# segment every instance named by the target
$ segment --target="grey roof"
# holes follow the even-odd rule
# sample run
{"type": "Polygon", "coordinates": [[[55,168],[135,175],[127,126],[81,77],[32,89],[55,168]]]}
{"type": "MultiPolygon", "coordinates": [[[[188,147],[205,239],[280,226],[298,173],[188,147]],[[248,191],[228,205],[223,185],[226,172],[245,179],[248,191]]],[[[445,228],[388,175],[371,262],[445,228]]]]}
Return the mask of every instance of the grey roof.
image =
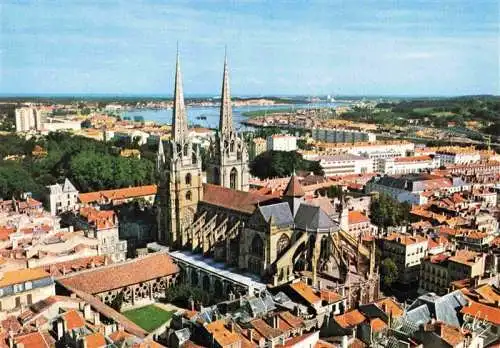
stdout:
{"type": "Polygon", "coordinates": [[[420,192],[426,189],[436,187],[440,185],[447,186],[451,186],[449,180],[445,178],[427,174],[409,174],[396,176],[392,176],[388,175],[380,177],[375,177],[371,180],[376,183],[388,187],[404,190],[411,192],[420,192]],[[439,183],[432,183],[432,181],[439,181],[439,183]]]}
{"type": "Polygon", "coordinates": [[[248,303],[250,307],[253,316],[258,316],[267,313],[266,306],[263,300],[257,297],[256,298],[252,298],[248,299],[248,303]]]}
{"type": "Polygon", "coordinates": [[[259,206],[259,210],[261,214],[267,222],[272,216],[275,225],[280,227],[283,226],[294,225],[294,219],[288,203],[283,202],[281,203],[274,204],[263,206],[259,206]]]}
{"type": "Polygon", "coordinates": [[[427,318],[426,322],[433,318],[439,321],[455,326],[460,326],[459,311],[462,307],[468,303],[461,291],[457,290],[440,297],[433,293],[429,293],[421,296],[410,305],[407,311],[406,316],[410,318],[414,317],[415,320],[424,320],[427,318]],[[428,315],[422,308],[423,305],[428,309],[428,315]]]}
{"type": "Polygon", "coordinates": [[[66,178],[63,184],[57,184],[46,186],[49,188],[50,194],[60,194],[64,193],[77,192],[77,190],[71,182],[66,178]]]}
{"type": "Polygon", "coordinates": [[[74,186],[69,180],[67,177],[64,182],[62,190],[64,193],[73,192],[77,191],[77,190],[74,186]]]}
{"type": "Polygon", "coordinates": [[[295,216],[295,227],[302,230],[306,230],[327,231],[332,229],[336,232],[339,228],[338,224],[329,217],[320,207],[302,203],[299,207],[295,216]]]}

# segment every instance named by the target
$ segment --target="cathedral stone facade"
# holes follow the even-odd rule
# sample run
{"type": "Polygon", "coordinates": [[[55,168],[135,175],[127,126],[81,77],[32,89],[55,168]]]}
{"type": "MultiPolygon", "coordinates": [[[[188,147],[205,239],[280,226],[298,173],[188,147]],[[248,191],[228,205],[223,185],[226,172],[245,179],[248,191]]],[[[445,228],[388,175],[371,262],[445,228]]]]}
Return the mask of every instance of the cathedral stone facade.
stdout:
{"type": "Polygon", "coordinates": [[[205,255],[230,266],[259,275],[263,279],[275,285],[293,280],[296,271],[311,271],[314,279],[316,273],[323,272],[342,277],[351,263],[350,259],[361,254],[368,259],[373,252],[358,245],[358,241],[350,239],[341,230],[338,223],[319,206],[306,202],[304,192],[296,175],[292,176],[283,197],[248,192],[248,154],[244,138],[236,132],[233,125],[227,59],[224,65],[219,130],[209,149],[209,159],[207,167],[207,183],[202,183],[201,160],[199,150],[188,137],[187,120],[183,97],[180,65],[177,57],[174,100],[172,137],[167,143],[160,142],[157,158],[159,177],[159,241],[173,249],[187,250],[205,255]]]}

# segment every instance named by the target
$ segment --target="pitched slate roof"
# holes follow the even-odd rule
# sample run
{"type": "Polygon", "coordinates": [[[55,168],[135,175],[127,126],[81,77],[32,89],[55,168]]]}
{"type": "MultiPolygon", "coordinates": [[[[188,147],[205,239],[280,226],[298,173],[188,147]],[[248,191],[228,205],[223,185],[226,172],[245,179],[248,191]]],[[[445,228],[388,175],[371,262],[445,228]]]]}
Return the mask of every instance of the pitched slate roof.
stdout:
{"type": "Polygon", "coordinates": [[[175,274],[180,271],[178,267],[166,253],[158,253],[156,254],[135,259],[125,262],[102,267],[72,274],[68,276],[59,278],[57,281],[61,283],[65,286],[78,289],[90,294],[96,294],[130,285],[135,284],[162,277],[175,274]]]}
{"type": "Polygon", "coordinates": [[[459,289],[440,297],[433,293],[428,293],[417,298],[407,309],[406,317],[415,323],[420,324],[426,323],[432,318],[450,325],[460,326],[460,321],[458,316],[458,312],[460,308],[467,304],[467,300],[459,289]]]}
{"type": "Polygon", "coordinates": [[[280,227],[292,225],[294,224],[294,218],[291,211],[288,203],[283,202],[281,203],[274,204],[263,206],[259,206],[259,210],[264,219],[269,222],[272,216],[273,225],[280,227]]]}
{"type": "Polygon", "coordinates": [[[338,224],[331,219],[320,207],[302,203],[299,207],[295,216],[295,224],[298,229],[305,230],[327,230],[331,229],[338,230],[339,228],[338,224]]]}

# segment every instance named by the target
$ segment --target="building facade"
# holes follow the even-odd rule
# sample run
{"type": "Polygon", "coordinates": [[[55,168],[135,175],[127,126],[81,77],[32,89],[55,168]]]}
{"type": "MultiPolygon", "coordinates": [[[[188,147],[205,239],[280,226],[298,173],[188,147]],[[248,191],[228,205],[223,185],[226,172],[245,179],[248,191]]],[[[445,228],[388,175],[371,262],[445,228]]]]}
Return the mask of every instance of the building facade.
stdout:
{"type": "Polygon", "coordinates": [[[68,211],[77,211],[79,206],[78,201],[78,196],[79,192],[70,181],[66,178],[63,184],[56,184],[48,186],[49,192],[49,202],[51,215],[55,216],[68,211]]]}
{"type": "Polygon", "coordinates": [[[267,151],[284,151],[288,152],[297,150],[297,137],[285,134],[275,134],[267,138],[267,151]]]}

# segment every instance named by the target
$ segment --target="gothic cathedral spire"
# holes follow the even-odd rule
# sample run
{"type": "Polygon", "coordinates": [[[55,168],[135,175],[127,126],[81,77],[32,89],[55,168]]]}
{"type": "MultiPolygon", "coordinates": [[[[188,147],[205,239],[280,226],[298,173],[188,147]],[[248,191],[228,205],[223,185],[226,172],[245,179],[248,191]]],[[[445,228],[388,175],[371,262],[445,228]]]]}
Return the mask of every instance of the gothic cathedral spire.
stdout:
{"type": "Polygon", "coordinates": [[[177,49],[176,69],[175,78],[174,96],[173,107],[172,132],[172,139],[178,143],[181,143],[185,141],[188,135],[188,127],[184,99],[180,63],[179,50],[177,49]]]}
{"type": "Polygon", "coordinates": [[[249,177],[248,168],[248,153],[245,141],[242,136],[236,133],[233,125],[231,100],[229,84],[229,75],[227,59],[227,55],[225,56],[221,99],[219,130],[211,147],[207,169],[207,181],[212,184],[219,185],[228,188],[237,190],[248,191],[249,186],[248,181],[249,177]]]}
{"type": "Polygon", "coordinates": [[[227,55],[225,53],[223,78],[221,99],[220,116],[219,128],[220,132],[227,135],[233,133],[234,131],[232,116],[232,110],[230,90],[229,83],[229,75],[228,68],[227,55]]]}

